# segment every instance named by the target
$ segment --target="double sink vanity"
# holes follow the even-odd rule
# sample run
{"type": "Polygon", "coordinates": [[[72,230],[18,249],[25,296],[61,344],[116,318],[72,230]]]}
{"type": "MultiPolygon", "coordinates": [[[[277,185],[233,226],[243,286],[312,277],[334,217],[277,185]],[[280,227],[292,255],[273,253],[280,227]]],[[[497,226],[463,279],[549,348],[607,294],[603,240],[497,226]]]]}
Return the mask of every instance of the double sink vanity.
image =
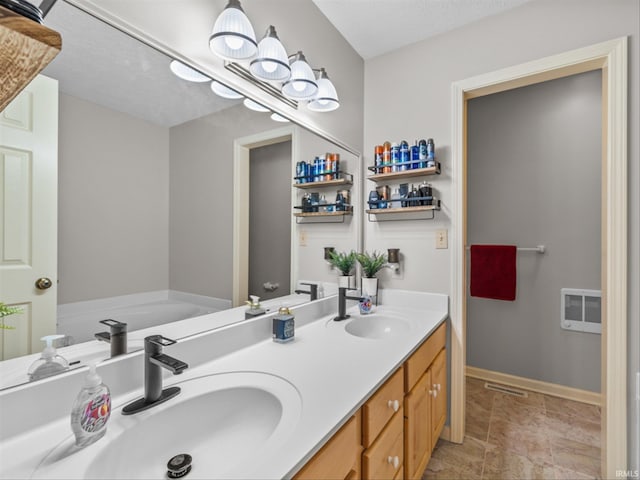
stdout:
{"type": "MultiPolygon", "coordinates": [[[[187,337],[164,349],[167,354],[190,365],[180,376],[163,370],[163,386],[179,386],[182,393],[161,404],[132,415],[122,415],[122,407],[142,395],[144,352],[137,352],[102,362],[97,369],[112,395],[112,411],[105,436],[87,448],[76,448],[69,424],[71,407],[87,370],[83,368],[0,392],[0,460],[3,478],[167,478],[167,464],[172,458],[186,454],[193,460],[187,478],[420,478],[445,421],[447,405],[446,342],[447,296],[396,290],[381,291],[381,303],[372,314],[360,315],[354,302],[348,308],[351,318],[336,323],[337,297],[327,297],[293,308],[296,329],[294,341],[282,345],[271,340],[272,313],[187,337]]],[[[160,325],[157,334],[164,334],[160,325]]]]}

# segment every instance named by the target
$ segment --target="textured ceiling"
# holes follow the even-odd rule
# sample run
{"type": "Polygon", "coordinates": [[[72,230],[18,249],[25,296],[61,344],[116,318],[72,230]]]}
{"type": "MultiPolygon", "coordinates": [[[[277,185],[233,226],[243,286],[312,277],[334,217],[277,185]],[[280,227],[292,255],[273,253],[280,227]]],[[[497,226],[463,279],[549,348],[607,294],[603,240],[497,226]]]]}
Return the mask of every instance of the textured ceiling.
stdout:
{"type": "Polygon", "coordinates": [[[520,5],[531,0],[312,0],[351,45],[365,60],[470,23],[520,5]]]}

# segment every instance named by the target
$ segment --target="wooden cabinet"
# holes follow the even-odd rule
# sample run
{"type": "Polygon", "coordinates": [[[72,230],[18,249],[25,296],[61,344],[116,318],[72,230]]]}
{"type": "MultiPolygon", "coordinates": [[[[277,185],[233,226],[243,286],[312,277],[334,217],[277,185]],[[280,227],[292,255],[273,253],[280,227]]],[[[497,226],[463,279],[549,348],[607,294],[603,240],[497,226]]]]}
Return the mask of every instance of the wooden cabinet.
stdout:
{"type": "Polygon", "coordinates": [[[0,42],[3,46],[0,50],[0,111],[2,111],[19,92],[57,55],[61,48],[61,38],[58,33],[29,19],[0,6],[0,42]]]}
{"type": "Polygon", "coordinates": [[[372,394],[359,410],[296,475],[295,479],[363,479],[368,480],[383,479],[387,480],[420,479],[424,473],[434,447],[443,429],[447,414],[446,353],[446,324],[443,323],[376,392],[372,394]]]}
{"type": "Polygon", "coordinates": [[[315,480],[319,479],[336,480],[356,480],[361,478],[361,431],[360,412],[358,412],[334,435],[312,459],[293,477],[298,480],[315,480]]]}
{"type": "Polygon", "coordinates": [[[446,338],[446,324],[442,324],[414,353],[405,364],[405,395],[404,410],[405,414],[404,423],[404,450],[405,458],[404,465],[405,479],[420,479],[424,473],[432,452],[446,420],[446,352],[445,348],[446,338]]]}

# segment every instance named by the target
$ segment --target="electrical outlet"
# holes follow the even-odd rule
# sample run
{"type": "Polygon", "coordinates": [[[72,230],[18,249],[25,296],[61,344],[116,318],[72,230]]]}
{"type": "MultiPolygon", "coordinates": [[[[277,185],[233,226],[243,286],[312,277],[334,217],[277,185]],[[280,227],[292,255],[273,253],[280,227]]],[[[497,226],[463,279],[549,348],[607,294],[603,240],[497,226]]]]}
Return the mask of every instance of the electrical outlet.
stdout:
{"type": "Polygon", "coordinates": [[[436,249],[447,249],[448,247],[448,232],[445,228],[441,230],[437,230],[436,233],[436,249]]]}
{"type": "Polygon", "coordinates": [[[299,246],[307,246],[307,234],[305,230],[301,229],[299,232],[299,246]]]}

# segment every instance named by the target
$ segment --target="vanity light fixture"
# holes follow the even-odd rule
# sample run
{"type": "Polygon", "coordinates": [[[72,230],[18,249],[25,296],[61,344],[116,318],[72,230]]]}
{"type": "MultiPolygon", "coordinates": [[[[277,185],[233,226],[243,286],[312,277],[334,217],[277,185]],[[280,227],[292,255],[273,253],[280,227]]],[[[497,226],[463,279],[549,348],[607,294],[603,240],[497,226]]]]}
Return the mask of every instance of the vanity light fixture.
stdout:
{"type": "Polygon", "coordinates": [[[278,37],[274,26],[270,25],[263,38],[258,45],[258,51],[257,56],[250,64],[250,71],[253,76],[264,81],[277,81],[282,82],[288,80],[291,75],[291,69],[285,49],[278,37]]]}
{"type": "Polygon", "coordinates": [[[240,99],[244,97],[243,95],[235,91],[217,81],[213,80],[211,83],[211,90],[216,94],[224,98],[231,99],[240,99]]]}
{"type": "Polygon", "coordinates": [[[310,110],[318,112],[326,112],[336,110],[340,106],[337,93],[335,87],[329,78],[324,68],[319,68],[319,77],[317,81],[318,91],[315,97],[307,106],[310,110]]]}
{"type": "Polygon", "coordinates": [[[305,57],[300,50],[293,57],[291,63],[291,77],[283,83],[282,92],[284,96],[293,100],[304,101],[313,99],[318,91],[318,86],[313,71],[307,62],[305,57]]]}
{"type": "Polygon", "coordinates": [[[249,98],[245,98],[243,102],[244,106],[251,110],[259,112],[267,112],[271,111],[267,108],[249,98]]]}
{"type": "Polygon", "coordinates": [[[252,25],[242,9],[239,0],[229,0],[228,4],[216,20],[209,41],[210,49],[219,56],[229,61],[247,60],[253,57],[256,53],[258,49],[254,31],[252,25]]]}
{"type": "Polygon", "coordinates": [[[196,82],[200,83],[209,81],[212,79],[207,76],[194,69],[183,63],[177,60],[172,60],[170,64],[170,69],[173,74],[182,79],[187,81],[196,82]]]}
{"type": "Polygon", "coordinates": [[[271,117],[270,118],[275,121],[285,123],[289,122],[290,121],[286,118],[276,113],[272,113],[271,117]]]}

